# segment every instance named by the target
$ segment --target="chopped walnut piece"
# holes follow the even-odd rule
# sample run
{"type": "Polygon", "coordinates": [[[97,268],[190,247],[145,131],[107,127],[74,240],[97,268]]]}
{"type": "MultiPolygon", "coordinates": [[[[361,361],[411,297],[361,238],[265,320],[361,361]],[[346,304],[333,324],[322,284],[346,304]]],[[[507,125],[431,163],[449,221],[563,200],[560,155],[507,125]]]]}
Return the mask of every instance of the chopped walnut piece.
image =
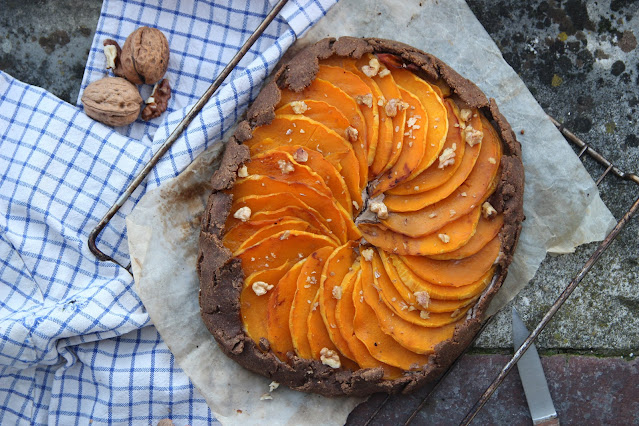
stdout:
{"type": "Polygon", "coordinates": [[[430,297],[428,292],[424,291],[419,291],[413,293],[419,305],[423,307],[424,308],[428,308],[428,307],[430,303],[430,297]]]}
{"type": "Polygon", "coordinates": [[[141,114],[142,119],[146,121],[159,117],[164,112],[165,112],[168,106],[168,102],[171,97],[171,88],[168,79],[165,78],[155,85],[150,97],[146,100],[146,105],[141,114]]]}
{"type": "Polygon", "coordinates": [[[353,199],[352,203],[353,207],[357,210],[359,210],[359,204],[355,201],[353,199]]]}
{"type": "Polygon", "coordinates": [[[332,368],[340,368],[341,364],[338,354],[334,351],[325,347],[320,350],[320,359],[323,364],[328,366],[332,368]]]}
{"type": "Polygon", "coordinates": [[[342,287],[340,286],[334,286],[332,290],[332,294],[333,298],[338,300],[341,299],[342,295],[342,287]]]}
{"type": "Polygon", "coordinates": [[[369,77],[373,77],[377,75],[380,69],[381,65],[377,58],[373,58],[369,60],[369,65],[364,65],[361,69],[364,74],[369,77]]]}
{"type": "Polygon", "coordinates": [[[238,177],[243,178],[248,177],[248,170],[246,165],[244,165],[239,168],[237,173],[238,177]]]}
{"type": "Polygon", "coordinates": [[[421,312],[420,310],[420,318],[424,319],[428,319],[430,315],[431,314],[427,311],[422,310],[421,312]]]}
{"type": "Polygon", "coordinates": [[[490,157],[488,160],[488,162],[492,164],[496,164],[496,159],[494,157],[490,157]]]}
{"type": "Polygon", "coordinates": [[[371,212],[375,213],[379,219],[388,219],[388,211],[387,207],[383,202],[383,195],[374,198],[370,200],[369,208],[371,212]]]}
{"type": "Polygon", "coordinates": [[[474,129],[472,126],[468,125],[464,130],[463,134],[464,134],[465,139],[469,146],[473,146],[481,142],[483,138],[483,132],[479,130],[474,129]]]}
{"type": "Polygon", "coordinates": [[[373,98],[372,93],[369,93],[365,95],[358,95],[354,98],[358,104],[362,104],[368,106],[368,107],[372,107],[373,103],[373,98]]]}
{"type": "Polygon", "coordinates": [[[382,95],[378,98],[377,105],[380,106],[384,106],[386,102],[386,100],[384,96],[382,95]]]}
{"type": "Polygon", "coordinates": [[[293,165],[291,163],[284,160],[278,160],[278,166],[281,171],[281,173],[286,175],[294,171],[295,169],[293,165]]]}
{"type": "Polygon", "coordinates": [[[365,260],[369,262],[372,261],[373,255],[374,254],[373,249],[369,248],[361,251],[361,254],[365,260]]]}
{"type": "Polygon", "coordinates": [[[456,310],[452,312],[451,317],[452,318],[454,318],[458,316],[460,312],[461,312],[459,308],[457,309],[456,310]]]}
{"type": "Polygon", "coordinates": [[[115,62],[119,54],[117,45],[110,44],[106,44],[106,40],[103,48],[106,59],[106,69],[115,69],[116,67],[115,62]]]}
{"type": "Polygon", "coordinates": [[[385,76],[390,75],[390,71],[386,68],[384,68],[378,73],[379,77],[387,77],[385,76]]]}
{"type": "Polygon", "coordinates": [[[347,127],[345,132],[348,140],[351,142],[353,142],[357,141],[358,137],[358,130],[351,126],[347,127]]]}
{"type": "Polygon", "coordinates": [[[396,116],[398,112],[407,109],[410,105],[398,98],[393,98],[388,101],[384,107],[386,115],[391,118],[396,116]]]}
{"type": "Polygon", "coordinates": [[[481,207],[484,218],[489,218],[497,214],[497,212],[489,202],[484,202],[481,207]]]}
{"type": "Polygon", "coordinates": [[[461,109],[460,114],[460,118],[464,121],[466,122],[470,120],[472,113],[473,112],[469,109],[461,109]]]}
{"type": "Polygon", "coordinates": [[[275,287],[263,281],[257,281],[252,284],[252,289],[257,296],[261,296],[265,294],[269,291],[275,287]]]}
{"type": "Polygon", "coordinates": [[[438,234],[439,239],[444,243],[449,243],[450,239],[450,237],[446,234],[438,234]]]}
{"type": "Polygon", "coordinates": [[[292,103],[291,101],[291,106],[295,114],[302,114],[308,110],[309,109],[310,109],[304,101],[293,101],[292,103]]]}
{"type": "Polygon", "coordinates": [[[251,214],[251,210],[249,207],[245,206],[238,209],[234,214],[234,218],[238,219],[244,222],[248,220],[250,218],[251,214]]]}
{"type": "Polygon", "coordinates": [[[455,163],[456,149],[456,145],[457,144],[453,143],[452,147],[448,148],[445,149],[439,157],[439,163],[438,168],[442,169],[447,166],[455,163]]]}
{"type": "Polygon", "coordinates": [[[303,163],[308,161],[308,152],[306,151],[302,148],[298,148],[293,154],[293,157],[295,161],[303,163]]]}

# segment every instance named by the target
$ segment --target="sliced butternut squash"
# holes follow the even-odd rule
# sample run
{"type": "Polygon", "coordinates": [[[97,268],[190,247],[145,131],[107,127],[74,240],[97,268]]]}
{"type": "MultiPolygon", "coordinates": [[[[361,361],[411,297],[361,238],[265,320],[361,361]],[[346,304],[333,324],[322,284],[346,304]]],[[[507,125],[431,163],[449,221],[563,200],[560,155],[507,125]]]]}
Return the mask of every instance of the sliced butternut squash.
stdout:
{"type": "Polygon", "coordinates": [[[429,167],[434,163],[446,140],[449,123],[446,108],[441,98],[429,83],[404,68],[390,68],[391,73],[399,87],[415,95],[419,100],[425,111],[428,120],[425,124],[427,127],[425,147],[426,145],[426,150],[419,165],[413,171],[409,177],[410,179],[418,175],[429,167]]]}
{"type": "Polygon", "coordinates": [[[291,146],[282,146],[277,149],[288,153],[299,158],[307,158],[303,164],[309,167],[316,173],[320,175],[333,194],[337,202],[344,207],[346,211],[351,211],[351,207],[353,206],[351,196],[343,178],[337,169],[326,160],[321,154],[314,150],[306,149],[297,145],[291,146]]]}
{"type": "Polygon", "coordinates": [[[376,274],[371,262],[365,261],[362,264],[362,289],[365,302],[371,307],[374,312],[381,331],[390,336],[403,347],[416,354],[428,355],[433,353],[435,346],[445,340],[450,339],[453,335],[456,323],[445,325],[441,327],[428,328],[415,325],[408,322],[397,316],[384,304],[374,286],[374,282],[368,282],[366,279],[375,278],[376,274]]]}
{"type": "Polygon", "coordinates": [[[454,251],[437,255],[429,255],[430,258],[438,260],[454,260],[469,257],[475,254],[489,243],[493,239],[497,236],[503,225],[503,215],[499,214],[492,218],[480,217],[475,233],[467,243],[454,251]]]}
{"type": "Polygon", "coordinates": [[[317,309],[318,306],[312,304],[318,292],[323,266],[330,254],[334,251],[334,247],[323,247],[310,255],[302,267],[300,274],[297,280],[294,296],[289,315],[289,327],[293,345],[298,356],[307,359],[312,359],[313,356],[308,338],[308,318],[312,309],[317,309]]]}
{"type": "Polygon", "coordinates": [[[373,224],[360,224],[360,228],[366,240],[370,243],[380,248],[397,254],[419,256],[433,255],[450,252],[464,246],[473,236],[481,215],[481,207],[477,206],[468,214],[451,222],[432,234],[420,237],[409,237],[373,224]]]}
{"type": "Polygon", "coordinates": [[[426,291],[427,297],[418,292],[409,290],[397,273],[397,271],[393,265],[390,255],[383,251],[378,249],[378,253],[382,259],[383,266],[392,284],[398,293],[400,298],[405,301],[408,306],[415,306],[422,310],[435,313],[446,313],[450,314],[471,304],[478,297],[472,297],[459,300],[444,300],[436,298],[426,291]],[[418,297],[429,300],[426,306],[418,302],[418,297]]]}
{"type": "MultiPolygon", "coordinates": [[[[395,163],[400,155],[404,137],[403,137],[406,120],[406,110],[398,108],[396,114],[392,117],[387,114],[385,106],[389,101],[394,100],[399,101],[403,100],[401,93],[394,81],[393,77],[389,74],[383,77],[378,74],[371,78],[378,86],[384,98],[384,108],[380,113],[380,123],[390,123],[392,128],[392,136],[390,140],[379,141],[375,158],[371,167],[371,176],[377,176],[391,168],[395,163]]],[[[364,66],[368,66],[375,57],[371,54],[366,54],[356,61],[355,65],[360,71],[364,66]]]]}
{"type": "MultiPolygon", "coordinates": [[[[241,250],[251,246],[270,236],[280,233],[287,230],[295,230],[318,234],[321,233],[317,229],[312,227],[309,223],[297,218],[293,218],[291,219],[283,220],[273,224],[265,226],[256,225],[246,226],[244,222],[230,231],[235,234],[240,228],[244,232],[254,231],[249,235],[247,236],[235,251],[241,250]]],[[[266,221],[260,221],[257,223],[263,223],[266,221]]],[[[225,245],[227,240],[223,239],[225,245]]],[[[230,235],[227,233],[224,238],[230,235]]]]}
{"type": "MultiPolygon", "coordinates": [[[[386,364],[405,370],[418,370],[428,363],[428,356],[416,353],[409,350],[400,345],[391,337],[382,331],[379,324],[376,320],[376,314],[364,299],[362,287],[364,283],[372,283],[372,267],[362,268],[361,280],[356,280],[353,292],[353,302],[355,312],[353,322],[354,332],[356,336],[366,347],[371,355],[376,359],[386,364]]],[[[370,264],[364,261],[362,265],[370,264]]]]}
{"type": "Polygon", "coordinates": [[[336,302],[335,313],[336,320],[339,331],[348,344],[350,350],[354,356],[357,363],[361,368],[374,368],[381,367],[384,371],[384,378],[389,380],[397,378],[402,375],[402,371],[397,368],[381,362],[377,359],[373,358],[366,347],[355,335],[353,323],[355,312],[353,301],[353,291],[356,281],[361,281],[361,267],[357,274],[353,276],[351,280],[345,280],[342,284],[342,297],[336,302]]]}
{"type": "Polygon", "coordinates": [[[302,115],[282,115],[274,118],[268,126],[260,126],[254,130],[252,138],[243,143],[249,147],[251,156],[284,145],[300,145],[317,151],[323,154],[325,158],[335,166],[340,165],[346,183],[349,188],[358,188],[360,183],[359,170],[359,164],[351,143],[345,139],[336,132],[319,122],[302,115]]]}
{"type": "Polygon", "coordinates": [[[487,271],[491,269],[499,254],[501,243],[499,238],[495,238],[490,242],[484,248],[474,255],[460,260],[436,260],[421,256],[400,256],[406,265],[422,278],[433,283],[441,285],[461,286],[468,285],[480,279],[487,271]]]}
{"type": "Polygon", "coordinates": [[[371,89],[356,75],[341,68],[321,66],[319,72],[315,80],[301,92],[293,92],[289,90],[283,90],[280,105],[288,103],[292,101],[309,100],[323,101],[338,108],[356,130],[364,143],[364,147],[360,147],[366,152],[372,141],[377,142],[379,117],[376,99],[370,108],[358,105],[355,99],[371,93],[371,89]]]}
{"type": "Polygon", "coordinates": [[[446,198],[419,210],[414,212],[391,212],[387,218],[381,221],[388,228],[400,233],[413,237],[427,235],[433,233],[455,219],[468,213],[483,202],[490,194],[494,190],[496,182],[495,178],[498,172],[501,154],[501,143],[495,131],[487,121],[483,129],[486,129],[481,147],[480,154],[476,164],[465,182],[446,198]]]}
{"type": "MultiPolygon", "coordinates": [[[[359,164],[359,184],[356,188],[352,188],[351,197],[360,205],[362,204],[361,191],[366,185],[368,180],[368,172],[365,148],[363,139],[359,136],[359,131],[349,133],[349,128],[352,127],[349,121],[339,108],[322,101],[313,101],[309,100],[306,104],[308,109],[302,114],[322,124],[336,132],[352,144],[352,147],[359,164]]],[[[293,106],[289,103],[279,108],[276,112],[276,117],[290,115],[294,114],[293,106]]],[[[355,102],[352,98],[346,96],[343,101],[346,102],[355,102]]]]}
{"type": "Polygon", "coordinates": [[[242,268],[246,277],[247,276],[262,269],[275,268],[288,261],[296,259],[299,260],[308,256],[309,254],[322,247],[329,246],[336,247],[334,241],[325,236],[313,234],[301,231],[290,231],[287,235],[283,232],[270,237],[253,246],[246,248],[235,256],[242,261],[242,268]]]}
{"type": "Polygon", "coordinates": [[[329,257],[322,271],[319,295],[319,303],[320,311],[329,335],[332,341],[342,354],[349,358],[354,360],[355,358],[350,350],[346,341],[342,336],[337,328],[335,316],[335,308],[337,299],[341,297],[341,285],[344,280],[349,280],[356,274],[359,269],[359,262],[356,262],[357,254],[354,249],[358,246],[352,241],[337,248],[329,257]]]}
{"type": "MultiPolygon", "coordinates": [[[[378,129],[377,139],[373,138],[369,138],[368,151],[368,161],[369,167],[371,167],[377,152],[377,148],[381,143],[386,144],[391,143],[393,136],[393,128],[392,121],[387,119],[380,114],[385,103],[384,95],[375,80],[367,76],[358,68],[355,60],[351,58],[346,58],[334,56],[320,62],[320,72],[324,66],[332,66],[355,75],[369,88],[369,91],[362,96],[366,97],[369,93],[371,95],[370,104],[362,98],[358,101],[361,110],[367,121],[367,129],[372,129],[371,122],[367,116],[367,108],[371,109],[373,114],[377,118],[373,123],[378,129]],[[382,105],[382,109],[378,110],[380,102],[382,105]]],[[[344,78],[350,78],[349,74],[343,73],[344,78]]],[[[351,79],[351,84],[356,84],[355,80],[351,79]]]]}
{"type": "Polygon", "coordinates": [[[267,329],[266,318],[268,307],[268,293],[264,295],[258,296],[252,288],[252,284],[259,281],[275,286],[279,281],[288,271],[295,261],[289,261],[276,268],[265,269],[249,274],[245,280],[243,288],[240,295],[240,309],[243,328],[251,339],[258,343],[261,337],[267,337],[267,329]]]}
{"type": "Polygon", "coordinates": [[[297,283],[302,267],[307,259],[305,258],[296,263],[279,281],[273,290],[269,292],[270,296],[268,296],[266,321],[267,325],[267,334],[271,349],[281,361],[287,361],[287,353],[295,351],[289,326],[289,317],[297,283]]]}
{"type": "Polygon", "coordinates": [[[350,218],[350,214],[346,211],[330,197],[324,195],[320,193],[312,187],[302,183],[283,181],[277,180],[268,176],[256,175],[251,175],[245,178],[238,179],[232,191],[236,197],[245,197],[251,195],[267,195],[275,193],[290,193],[292,197],[297,199],[320,213],[327,223],[327,227],[332,230],[341,241],[358,238],[357,236],[361,234],[350,218]]]}
{"type": "MultiPolygon", "coordinates": [[[[441,150],[435,155],[440,155],[445,152],[449,152],[453,151],[455,153],[454,162],[443,167],[440,167],[440,162],[437,160],[418,175],[410,178],[405,182],[397,186],[386,191],[386,195],[409,195],[430,190],[439,186],[452,177],[461,164],[465,154],[466,145],[463,141],[458,117],[455,111],[457,108],[451,99],[445,99],[444,103],[447,112],[448,128],[444,144],[441,150]]],[[[476,150],[477,156],[479,153],[479,146],[476,150]]],[[[426,148],[432,145],[427,143],[426,148]]],[[[442,165],[447,163],[443,162],[442,165]]]]}
{"type": "Polygon", "coordinates": [[[375,253],[372,260],[373,275],[378,298],[381,297],[386,306],[400,318],[412,324],[422,327],[440,327],[454,322],[463,316],[469,308],[455,310],[452,315],[450,312],[440,313],[433,313],[427,310],[431,300],[424,295],[419,299],[414,295],[407,300],[402,297],[393,284],[390,277],[386,272],[384,263],[378,254],[375,253]]]}
{"type": "MultiPolygon", "coordinates": [[[[232,252],[236,251],[244,242],[254,234],[263,228],[278,225],[284,222],[292,224],[294,226],[302,226],[297,223],[302,222],[306,228],[301,230],[307,230],[312,227],[309,223],[295,217],[288,216],[275,219],[260,221],[253,220],[245,222],[239,222],[239,224],[227,230],[223,237],[222,243],[232,252]]],[[[313,229],[314,232],[319,230],[313,229]]]]}
{"type": "Polygon", "coordinates": [[[393,266],[404,285],[412,292],[426,291],[432,299],[451,300],[460,300],[473,298],[480,294],[488,285],[494,274],[494,268],[492,268],[477,281],[469,285],[456,287],[454,286],[445,286],[434,284],[425,280],[414,273],[402,260],[399,256],[391,255],[390,258],[393,266]]]}
{"type": "Polygon", "coordinates": [[[379,176],[371,194],[371,198],[382,193],[389,189],[398,185],[411,176],[416,168],[420,165],[426,151],[426,134],[428,121],[428,117],[419,99],[407,91],[400,88],[401,97],[411,107],[406,112],[408,122],[411,126],[404,134],[404,138],[401,152],[394,165],[380,176],[379,176]]]}
{"type": "Polygon", "coordinates": [[[312,187],[318,192],[322,194],[331,197],[335,196],[325,183],[323,178],[307,166],[299,163],[289,153],[279,150],[271,150],[252,157],[250,161],[246,163],[248,175],[263,175],[271,177],[278,180],[303,183],[312,187]]]}
{"type": "MultiPolygon", "coordinates": [[[[421,189],[411,194],[401,196],[393,195],[386,197],[384,201],[390,211],[403,212],[409,212],[416,211],[433,204],[447,197],[462,185],[469,177],[478,161],[487,161],[487,157],[480,160],[481,150],[480,143],[472,147],[465,148],[465,154],[462,158],[460,166],[450,178],[440,185],[427,191],[421,189]]],[[[476,179],[486,179],[486,176],[475,174],[476,179]]],[[[458,146],[465,146],[461,144],[458,146]]]]}

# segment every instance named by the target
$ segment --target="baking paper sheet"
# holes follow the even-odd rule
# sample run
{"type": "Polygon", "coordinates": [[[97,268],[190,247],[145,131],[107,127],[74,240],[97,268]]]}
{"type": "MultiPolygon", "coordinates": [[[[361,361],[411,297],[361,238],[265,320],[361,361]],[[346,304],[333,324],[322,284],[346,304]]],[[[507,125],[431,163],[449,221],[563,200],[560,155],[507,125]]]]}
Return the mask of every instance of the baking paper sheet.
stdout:
{"type": "MultiPolygon", "coordinates": [[[[599,197],[596,186],[568,144],[552,124],[518,76],[503,59],[499,50],[465,3],[460,0],[434,2],[422,0],[363,2],[352,0],[341,0],[293,49],[297,49],[326,36],[371,36],[393,39],[418,47],[442,59],[464,76],[475,82],[490,97],[494,97],[522,144],[526,179],[524,203],[526,218],[517,250],[506,281],[490,307],[490,313],[497,311],[516,295],[532,278],[547,253],[568,253],[581,244],[602,239],[616,222],[599,197]]],[[[207,183],[215,167],[221,144],[216,144],[177,178],[146,194],[127,219],[130,251],[137,290],[151,318],[181,367],[204,396],[218,419],[227,424],[309,424],[314,423],[341,424],[360,399],[354,398],[333,399],[291,391],[282,387],[272,393],[272,400],[259,400],[268,390],[269,380],[248,372],[227,358],[220,350],[200,319],[198,300],[199,284],[195,268],[198,246],[199,222],[209,190],[207,183]]]]}

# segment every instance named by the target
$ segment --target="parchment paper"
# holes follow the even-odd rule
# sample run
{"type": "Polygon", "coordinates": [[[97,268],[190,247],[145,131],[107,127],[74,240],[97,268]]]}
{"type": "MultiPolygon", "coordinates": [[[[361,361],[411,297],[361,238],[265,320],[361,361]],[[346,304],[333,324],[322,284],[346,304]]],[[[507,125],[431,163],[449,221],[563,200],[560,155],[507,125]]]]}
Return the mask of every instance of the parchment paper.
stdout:
{"type": "MultiPolygon", "coordinates": [[[[546,253],[568,253],[581,244],[602,239],[616,222],[599,197],[596,186],[570,147],[555,128],[514,71],[505,62],[495,44],[462,0],[436,2],[424,0],[362,2],[355,0],[341,0],[293,49],[325,37],[346,35],[382,37],[402,41],[436,55],[479,86],[490,97],[494,97],[522,143],[526,180],[524,203],[526,218],[517,250],[506,281],[490,307],[491,312],[497,311],[516,295],[534,275],[546,253]]],[[[273,400],[259,400],[268,390],[269,380],[246,371],[223,355],[200,319],[198,300],[199,285],[195,269],[198,245],[199,221],[209,191],[207,183],[215,167],[221,144],[216,144],[177,178],[146,194],[127,218],[130,251],[137,290],[151,318],[179,364],[203,395],[219,420],[228,424],[274,423],[278,424],[343,423],[351,409],[361,400],[354,398],[331,399],[291,391],[282,387],[272,393],[273,400]]]]}

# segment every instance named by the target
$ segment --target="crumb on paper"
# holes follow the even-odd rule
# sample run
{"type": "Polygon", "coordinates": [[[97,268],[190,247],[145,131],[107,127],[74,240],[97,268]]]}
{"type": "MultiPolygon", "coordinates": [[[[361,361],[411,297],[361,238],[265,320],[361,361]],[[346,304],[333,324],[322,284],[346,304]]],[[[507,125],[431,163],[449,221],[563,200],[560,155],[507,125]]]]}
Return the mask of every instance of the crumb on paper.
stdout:
{"type": "Polygon", "coordinates": [[[277,389],[280,385],[278,382],[274,381],[272,381],[269,385],[269,393],[270,393],[277,389]]]}
{"type": "Polygon", "coordinates": [[[269,393],[265,393],[260,397],[260,401],[268,400],[272,400],[273,398],[271,394],[269,393]]]}

